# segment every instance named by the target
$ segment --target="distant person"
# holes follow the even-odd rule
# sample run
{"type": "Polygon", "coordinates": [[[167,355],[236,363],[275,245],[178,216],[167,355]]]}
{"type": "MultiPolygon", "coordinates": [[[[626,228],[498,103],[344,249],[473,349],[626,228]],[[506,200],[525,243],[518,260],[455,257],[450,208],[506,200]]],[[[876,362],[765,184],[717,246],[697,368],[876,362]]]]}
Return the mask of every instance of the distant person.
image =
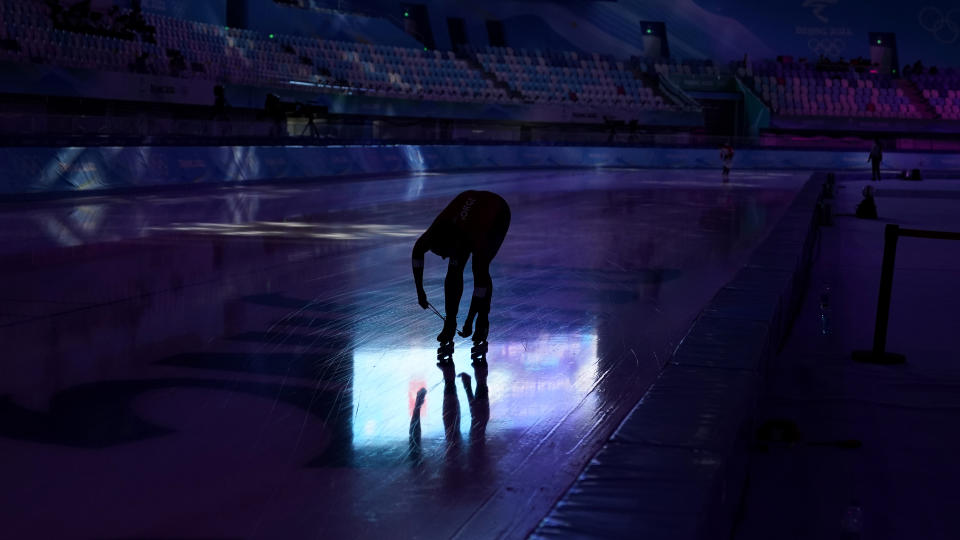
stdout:
{"type": "Polygon", "coordinates": [[[872,181],[880,181],[881,177],[880,169],[880,165],[883,159],[882,145],[881,144],[879,138],[874,140],[874,144],[867,159],[872,164],[872,181]]]}
{"type": "Polygon", "coordinates": [[[492,192],[470,190],[457,195],[440,213],[431,225],[415,243],[412,253],[412,264],[419,305],[425,309],[430,306],[423,287],[424,255],[429,250],[449,261],[444,287],[446,317],[443,329],[436,339],[442,343],[451,342],[456,332],[458,309],[463,290],[463,271],[469,257],[473,256],[474,289],[468,314],[461,335],[466,338],[473,333],[473,342],[486,341],[489,329],[488,318],[493,290],[489,267],[506,236],[511,218],[509,206],[502,197],[492,192]],[[476,332],[472,333],[473,321],[476,316],[476,332]]]}
{"type": "Polygon", "coordinates": [[[874,188],[867,184],[862,191],[864,198],[858,205],[855,213],[856,217],[864,219],[877,219],[878,217],[877,209],[874,198],[874,188]]]}
{"type": "Polygon", "coordinates": [[[147,52],[143,52],[136,57],[134,61],[130,66],[130,70],[139,74],[148,74],[152,73],[152,64],[150,60],[150,54],[147,52]]]}
{"type": "Polygon", "coordinates": [[[186,61],[181,51],[173,49],[167,49],[168,59],[168,71],[171,76],[178,77],[187,69],[186,61]]]}
{"type": "Polygon", "coordinates": [[[264,112],[266,117],[270,120],[269,136],[274,137],[285,137],[288,135],[287,130],[287,121],[286,112],[280,99],[277,95],[270,93],[265,98],[264,112]]]}
{"type": "Polygon", "coordinates": [[[226,119],[226,113],[229,103],[226,97],[224,87],[218,84],[214,87],[213,92],[214,96],[213,113],[212,118],[217,120],[226,119]]]}
{"type": "Polygon", "coordinates": [[[729,176],[735,152],[729,141],[720,148],[720,157],[723,163],[722,174],[724,182],[729,181],[729,176]]]}
{"type": "Polygon", "coordinates": [[[604,123],[609,127],[609,131],[607,141],[608,144],[613,142],[616,136],[616,124],[614,120],[609,117],[605,116],[603,118],[604,123]]]}

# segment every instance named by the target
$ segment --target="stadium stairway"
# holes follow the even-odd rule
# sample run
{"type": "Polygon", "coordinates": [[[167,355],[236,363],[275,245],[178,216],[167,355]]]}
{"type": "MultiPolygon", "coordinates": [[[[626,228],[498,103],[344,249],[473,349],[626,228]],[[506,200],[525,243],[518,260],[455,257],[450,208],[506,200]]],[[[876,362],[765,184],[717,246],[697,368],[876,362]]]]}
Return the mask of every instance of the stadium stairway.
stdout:
{"type": "Polygon", "coordinates": [[[896,86],[903,90],[904,96],[908,98],[917,108],[921,113],[922,119],[932,119],[937,118],[936,110],[931,105],[927,98],[924,97],[913,81],[906,79],[900,79],[896,81],[896,86]]]}

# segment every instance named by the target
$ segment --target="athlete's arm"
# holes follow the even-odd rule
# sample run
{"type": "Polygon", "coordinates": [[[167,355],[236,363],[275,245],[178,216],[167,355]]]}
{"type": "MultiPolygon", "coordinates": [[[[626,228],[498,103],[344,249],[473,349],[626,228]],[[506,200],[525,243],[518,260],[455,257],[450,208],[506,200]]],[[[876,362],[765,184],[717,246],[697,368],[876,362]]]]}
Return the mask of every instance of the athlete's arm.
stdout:
{"type": "Polygon", "coordinates": [[[415,243],[412,254],[412,267],[418,298],[418,304],[425,310],[428,306],[428,301],[423,286],[424,261],[424,257],[429,248],[429,228],[415,243]]]}
{"type": "Polygon", "coordinates": [[[483,251],[474,254],[472,269],[474,280],[474,290],[472,296],[469,310],[461,334],[465,337],[471,336],[474,319],[479,313],[481,322],[484,321],[489,313],[492,290],[492,280],[489,273],[490,259],[483,251]]]}

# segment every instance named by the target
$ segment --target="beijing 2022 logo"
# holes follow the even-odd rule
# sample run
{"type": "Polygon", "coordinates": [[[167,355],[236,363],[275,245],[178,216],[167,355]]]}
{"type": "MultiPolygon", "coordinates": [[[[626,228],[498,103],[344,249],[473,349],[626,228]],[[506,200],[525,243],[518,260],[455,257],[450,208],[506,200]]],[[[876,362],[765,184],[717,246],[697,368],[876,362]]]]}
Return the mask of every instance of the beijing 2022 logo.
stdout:
{"type": "Polygon", "coordinates": [[[804,8],[809,8],[811,11],[813,16],[825,24],[830,22],[830,20],[825,13],[825,10],[829,7],[838,4],[840,0],[804,0],[801,6],[804,8]]]}
{"type": "Polygon", "coordinates": [[[957,42],[960,37],[960,8],[951,8],[945,12],[939,8],[932,6],[925,6],[919,12],[918,17],[920,26],[934,37],[940,44],[952,44],[957,42]]]}

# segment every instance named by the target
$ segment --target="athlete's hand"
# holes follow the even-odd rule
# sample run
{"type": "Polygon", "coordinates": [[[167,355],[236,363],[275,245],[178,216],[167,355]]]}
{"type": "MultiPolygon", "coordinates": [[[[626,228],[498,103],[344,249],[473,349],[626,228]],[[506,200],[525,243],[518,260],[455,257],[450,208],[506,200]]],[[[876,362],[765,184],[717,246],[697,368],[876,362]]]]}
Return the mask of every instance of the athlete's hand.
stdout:
{"type": "Polygon", "coordinates": [[[418,303],[422,309],[427,309],[429,305],[425,291],[419,289],[418,294],[418,303]]]}

